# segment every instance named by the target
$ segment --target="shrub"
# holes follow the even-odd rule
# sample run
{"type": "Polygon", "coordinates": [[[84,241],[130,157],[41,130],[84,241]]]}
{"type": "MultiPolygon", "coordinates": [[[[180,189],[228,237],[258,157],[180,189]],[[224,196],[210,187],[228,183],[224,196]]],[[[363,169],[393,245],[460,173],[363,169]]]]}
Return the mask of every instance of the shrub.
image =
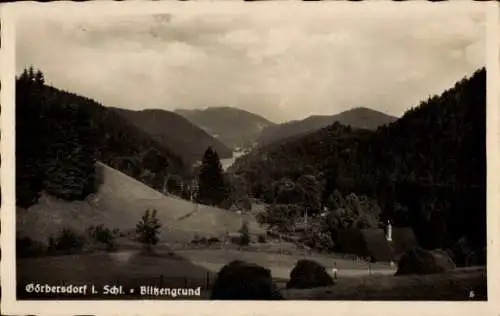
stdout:
{"type": "Polygon", "coordinates": [[[252,209],[252,204],[249,198],[247,197],[248,198],[244,198],[239,201],[238,204],[244,211],[251,211],[252,209]]]}
{"type": "Polygon", "coordinates": [[[176,195],[181,195],[182,193],[183,186],[182,184],[182,180],[179,176],[175,175],[173,175],[169,177],[166,183],[167,190],[169,194],[170,193],[176,195]]]}
{"type": "Polygon", "coordinates": [[[398,264],[398,270],[395,275],[409,275],[416,274],[420,275],[425,274],[431,274],[442,273],[455,268],[455,264],[453,262],[445,252],[440,250],[428,251],[417,247],[410,250],[402,256],[398,264]]]}
{"type": "Polygon", "coordinates": [[[218,243],[220,242],[219,238],[215,237],[210,237],[207,241],[207,242],[209,245],[214,243],[218,243]]]}
{"type": "Polygon", "coordinates": [[[213,300],[278,300],[283,299],[273,283],[270,270],[254,264],[236,260],[224,266],[219,272],[210,297],[213,300]]]}
{"type": "Polygon", "coordinates": [[[223,209],[228,210],[232,207],[234,203],[235,202],[228,198],[225,199],[216,205],[218,206],[216,207],[223,209]]]}
{"type": "Polygon", "coordinates": [[[257,220],[262,224],[268,224],[271,228],[275,228],[282,232],[289,232],[293,230],[294,224],[294,219],[298,217],[302,213],[302,209],[299,205],[287,204],[274,204],[267,207],[265,212],[262,212],[257,215],[257,220]]]}
{"type": "Polygon", "coordinates": [[[198,244],[200,240],[200,236],[197,234],[196,233],[191,241],[192,244],[198,244]]]}
{"type": "Polygon", "coordinates": [[[341,229],[350,228],[356,229],[375,228],[379,227],[381,223],[380,219],[381,209],[376,200],[374,200],[362,195],[358,196],[353,193],[345,195],[336,190],[335,190],[325,203],[331,211],[326,215],[326,222],[331,232],[335,232],[341,229]]]}
{"type": "Polygon", "coordinates": [[[290,274],[290,279],[286,286],[288,288],[305,289],[318,287],[329,286],[334,284],[333,278],[328,274],[323,266],[316,262],[311,260],[299,260],[293,269],[290,274]]]}
{"type": "Polygon", "coordinates": [[[84,244],[84,240],[85,240],[83,236],[78,234],[72,230],[68,228],[64,228],[59,234],[54,237],[52,236],[49,237],[49,251],[54,252],[60,253],[60,252],[64,253],[68,253],[79,252],[83,250],[84,244]]]}
{"type": "Polygon", "coordinates": [[[250,236],[249,232],[248,221],[246,220],[244,220],[242,224],[242,226],[240,230],[241,235],[240,240],[240,244],[241,246],[245,246],[249,245],[250,241],[250,236]]]}
{"type": "Polygon", "coordinates": [[[36,256],[38,256],[45,253],[47,250],[46,246],[45,246],[41,243],[32,240],[31,238],[27,237],[16,237],[16,256],[20,258],[36,256]]]}
{"type": "MultiPolygon", "coordinates": [[[[184,185],[180,193],[180,197],[186,200],[191,200],[192,195],[191,188],[190,188],[186,185],[185,187],[184,185]]],[[[196,198],[196,195],[192,196],[195,198],[196,198]]]]}
{"type": "Polygon", "coordinates": [[[192,244],[206,245],[210,246],[211,244],[220,242],[219,238],[215,237],[208,237],[210,238],[205,237],[201,237],[197,234],[196,233],[194,237],[191,241],[192,244]]]}
{"type": "Polygon", "coordinates": [[[90,237],[92,241],[106,245],[106,250],[110,251],[116,248],[115,240],[115,236],[119,235],[119,230],[116,229],[112,231],[108,228],[104,227],[103,223],[96,226],[91,226],[87,229],[87,233],[89,237],[90,237]]]}
{"type": "Polygon", "coordinates": [[[159,230],[162,226],[156,216],[157,215],[157,211],[153,209],[154,211],[146,210],[140,221],[136,226],[136,232],[138,236],[137,240],[144,245],[147,251],[152,251],[152,246],[156,245],[159,241],[158,234],[159,234],[159,230]]]}
{"type": "Polygon", "coordinates": [[[264,234],[260,234],[259,236],[258,234],[258,242],[261,243],[266,243],[266,236],[264,234]]]}
{"type": "Polygon", "coordinates": [[[332,251],[334,248],[334,243],[330,232],[326,231],[315,230],[311,230],[306,233],[306,235],[302,241],[305,245],[313,249],[324,251],[332,251]]]}
{"type": "Polygon", "coordinates": [[[447,250],[447,252],[457,266],[464,266],[485,265],[485,261],[486,257],[485,252],[473,248],[467,238],[463,237],[453,243],[447,250]]]}

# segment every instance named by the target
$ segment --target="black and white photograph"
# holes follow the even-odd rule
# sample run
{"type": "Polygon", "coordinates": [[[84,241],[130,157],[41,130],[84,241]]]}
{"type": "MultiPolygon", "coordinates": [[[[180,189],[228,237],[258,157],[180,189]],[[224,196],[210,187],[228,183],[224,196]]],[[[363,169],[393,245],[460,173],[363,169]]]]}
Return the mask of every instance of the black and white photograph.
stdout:
{"type": "Polygon", "coordinates": [[[371,6],[326,4],[281,5],[274,4],[246,5],[215,4],[163,5],[159,11],[109,10],[38,7],[11,15],[15,61],[12,71],[15,133],[6,131],[15,144],[15,198],[9,211],[2,206],[2,220],[11,215],[15,240],[13,300],[24,301],[176,301],[230,300],[431,301],[488,301],[487,262],[487,93],[487,5],[385,4],[371,6]]]}

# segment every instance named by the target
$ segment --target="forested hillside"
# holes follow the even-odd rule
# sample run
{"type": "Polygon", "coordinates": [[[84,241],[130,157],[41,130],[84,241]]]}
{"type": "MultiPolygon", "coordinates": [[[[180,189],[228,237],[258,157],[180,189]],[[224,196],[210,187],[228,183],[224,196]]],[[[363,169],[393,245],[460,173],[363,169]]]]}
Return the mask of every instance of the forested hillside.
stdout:
{"type": "Polygon", "coordinates": [[[240,109],[229,107],[210,107],[206,109],[195,109],[191,110],[181,109],[174,111],[183,116],[196,125],[202,128],[212,135],[213,135],[229,147],[233,149],[240,148],[247,148],[251,147],[259,136],[263,129],[274,124],[261,116],[240,109]]]}
{"type": "Polygon", "coordinates": [[[188,162],[192,162],[201,161],[203,154],[208,147],[214,148],[222,159],[232,157],[232,150],[200,128],[190,122],[180,115],[172,112],[156,109],[150,109],[139,111],[134,111],[116,108],[111,109],[115,111],[129,122],[148,134],[165,147],[170,148],[180,155],[188,162]]]}
{"type": "Polygon", "coordinates": [[[397,118],[378,111],[363,107],[358,107],[333,115],[316,115],[310,116],[302,120],[298,120],[269,126],[264,129],[257,140],[260,145],[266,145],[278,141],[284,140],[293,137],[302,136],[308,133],[313,132],[326,127],[336,122],[345,125],[358,129],[365,129],[374,130],[383,125],[394,122],[397,118]]]}
{"type": "Polygon", "coordinates": [[[382,210],[382,220],[390,219],[397,226],[412,226],[424,247],[433,248],[469,247],[480,254],[485,247],[486,209],[486,74],[484,67],[440,95],[432,97],[406,112],[402,118],[375,131],[356,130],[337,124],[299,138],[267,146],[239,159],[230,170],[245,177],[254,195],[271,203],[275,202],[275,183],[285,178],[295,181],[302,174],[314,175],[322,184],[322,204],[326,203],[333,191],[366,195],[376,199],[382,210]]]}
{"type": "Polygon", "coordinates": [[[84,199],[87,195],[97,190],[99,183],[99,176],[95,173],[94,163],[99,160],[155,188],[162,188],[167,175],[175,174],[184,178],[188,173],[181,158],[175,153],[156,142],[149,136],[127,122],[116,113],[90,99],[45,85],[43,74],[31,68],[24,71],[16,81],[16,179],[17,205],[25,207],[35,203],[42,190],[66,200],[84,199]]]}

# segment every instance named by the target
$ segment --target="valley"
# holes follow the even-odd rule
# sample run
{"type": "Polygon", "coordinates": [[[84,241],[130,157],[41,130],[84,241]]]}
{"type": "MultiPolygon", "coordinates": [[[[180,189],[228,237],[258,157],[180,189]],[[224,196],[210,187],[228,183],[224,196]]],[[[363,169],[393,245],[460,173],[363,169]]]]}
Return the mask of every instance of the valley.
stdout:
{"type": "Polygon", "coordinates": [[[418,281],[408,276],[393,276],[398,270],[398,261],[413,249],[445,249],[456,265],[449,275],[422,277],[423,286],[447,287],[451,281],[457,287],[442,292],[454,297],[469,284],[481,292],[485,261],[485,155],[484,140],[485,92],[485,70],[481,69],[441,94],[425,101],[398,119],[364,107],[334,115],[276,124],[255,114],[225,107],[200,112],[151,110],[131,111],[106,107],[90,99],[57,89],[35,80],[27,70],[18,80],[17,111],[17,198],[16,221],[19,282],[93,282],[106,284],[115,279],[129,287],[166,281],[168,285],[190,284],[203,287],[206,299],[219,271],[230,262],[243,261],[265,267],[286,298],[299,299],[311,296],[350,299],[374,296],[374,280],[383,280],[386,295],[392,298],[399,290],[418,281]],[[295,291],[285,289],[297,262],[305,259],[319,263],[337,284],[335,292],[295,291]],[[27,139],[38,139],[35,147],[24,146],[27,139]],[[140,230],[155,227],[153,236],[140,230]],[[207,115],[202,124],[194,122],[207,115]],[[475,269],[473,273],[463,267],[475,269]]]}

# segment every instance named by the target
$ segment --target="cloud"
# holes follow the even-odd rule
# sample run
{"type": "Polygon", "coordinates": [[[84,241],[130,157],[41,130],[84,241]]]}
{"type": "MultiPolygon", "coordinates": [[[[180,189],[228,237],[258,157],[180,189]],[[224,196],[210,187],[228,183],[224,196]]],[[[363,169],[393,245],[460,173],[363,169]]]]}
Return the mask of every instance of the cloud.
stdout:
{"type": "Polygon", "coordinates": [[[365,11],[350,9],[336,10],[322,6],[309,6],[307,10],[294,10],[290,12],[235,10],[234,14],[222,13],[181,13],[119,16],[97,15],[80,19],[38,15],[21,19],[17,26],[17,70],[32,64],[44,71],[48,81],[55,86],[96,99],[106,105],[132,109],[155,108],[167,109],[230,105],[248,110],[278,121],[302,118],[312,114],[332,114],[357,106],[368,106],[397,116],[430,95],[441,92],[485,64],[485,13],[478,10],[433,9],[414,7],[391,14],[384,10],[365,11]]]}

